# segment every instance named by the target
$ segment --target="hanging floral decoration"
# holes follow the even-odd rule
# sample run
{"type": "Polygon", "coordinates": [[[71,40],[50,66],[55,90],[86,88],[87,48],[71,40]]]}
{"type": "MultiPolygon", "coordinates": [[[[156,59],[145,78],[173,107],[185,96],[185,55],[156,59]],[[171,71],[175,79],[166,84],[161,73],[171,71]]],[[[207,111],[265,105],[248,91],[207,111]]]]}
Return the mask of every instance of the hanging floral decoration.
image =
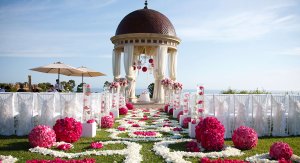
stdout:
{"type": "Polygon", "coordinates": [[[139,71],[142,70],[142,72],[147,72],[149,69],[149,73],[152,73],[154,65],[154,61],[151,55],[147,55],[143,54],[139,56],[138,59],[139,60],[134,61],[133,64],[133,70],[137,70],[136,69],[139,71]]]}
{"type": "Polygon", "coordinates": [[[39,125],[39,126],[34,127],[29,134],[29,137],[28,135],[29,142],[32,147],[36,147],[36,146],[48,148],[52,147],[52,146],[56,141],[56,136],[55,131],[51,128],[47,126],[43,125],[39,125]]]}
{"type": "Polygon", "coordinates": [[[69,143],[73,143],[79,140],[80,137],[82,132],[82,125],[81,123],[77,121],[73,118],[65,117],[67,118],[62,119],[58,119],[53,127],[53,128],[55,132],[57,141],[63,141],[69,143]]]}

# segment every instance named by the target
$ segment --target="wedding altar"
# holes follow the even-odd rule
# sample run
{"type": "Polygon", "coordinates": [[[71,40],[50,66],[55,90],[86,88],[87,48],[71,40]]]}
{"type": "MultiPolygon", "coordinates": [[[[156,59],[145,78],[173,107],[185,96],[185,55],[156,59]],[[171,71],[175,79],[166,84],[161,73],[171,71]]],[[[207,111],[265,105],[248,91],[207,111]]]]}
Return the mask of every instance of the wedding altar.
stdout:
{"type": "MultiPolygon", "coordinates": [[[[237,95],[209,94],[204,96],[205,111],[204,116],[215,116],[223,123],[226,129],[225,137],[230,138],[234,129],[242,125],[253,127],[257,132],[259,136],[277,136],[300,135],[300,121],[300,95],[237,95]]],[[[72,117],[79,121],[83,121],[84,93],[0,93],[0,135],[27,135],[34,126],[41,124],[53,126],[56,120],[65,117],[72,117]]],[[[90,98],[90,104],[91,116],[96,119],[99,118],[102,107],[106,106],[100,104],[104,101],[110,106],[111,99],[104,99],[104,93],[91,93],[90,98]]]]}

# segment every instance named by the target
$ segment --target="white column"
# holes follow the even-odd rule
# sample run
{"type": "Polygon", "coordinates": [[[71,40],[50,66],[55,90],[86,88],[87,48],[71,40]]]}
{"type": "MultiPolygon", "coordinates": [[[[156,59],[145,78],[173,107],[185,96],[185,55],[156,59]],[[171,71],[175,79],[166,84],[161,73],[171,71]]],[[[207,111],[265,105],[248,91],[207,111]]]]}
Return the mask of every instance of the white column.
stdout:
{"type": "Polygon", "coordinates": [[[177,73],[177,51],[176,50],[172,51],[169,55],[168,62],[169,74],[169,78],[173,80],[174,81],[176,81],[177,73]]]}
{"type": "Polygon", "coordinates": [[[127,80],[128,80],[130,95],[129,97],[130,101],[136,99],[135,94],[135,76],[133,68],[133,61],[134,45],[130,44],[128,44],[124,46],[124,66],[127,80]]]}
{"type": "Polygon", "coordinates": [[[116,80],[120,78],[121,64],[121,51],[114,49],[112,53],[112,64],[113,72],[114,80],[116,80]]]}
{"type": "Polygon", "coordinates": [[[161,84],[161,80],[164,79],[165,75],[166,60],[168,47],[166,46],[159,46],[156,55],[156,67],[155,71],[157,71],[156,82],[157,87],[156,90],[156,102],[161,103],[165,102],[164,101],[164,92],[163,88],[161,84]]]}

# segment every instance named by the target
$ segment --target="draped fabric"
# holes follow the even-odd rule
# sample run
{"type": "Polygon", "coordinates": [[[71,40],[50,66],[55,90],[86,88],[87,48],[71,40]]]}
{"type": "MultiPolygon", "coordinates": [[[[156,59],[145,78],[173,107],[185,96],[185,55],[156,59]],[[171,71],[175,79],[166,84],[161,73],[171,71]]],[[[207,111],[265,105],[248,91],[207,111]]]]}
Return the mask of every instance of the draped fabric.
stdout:
{"type": "Polygon", "coordinates": [[[232,117],[230,117],[230,96],[224,95],[218,95],[214,96],[214,107],[215,113],[214,113],[216,118],[223,124],[226,130],[225,131],[225,138],[227,138],[231,137],[231,133],[233,129],[232,125],[230,125],[231,120],[232,122],[232,117]]]}
{"type": "Polygon", "coordinates": [[[37,95],[37,108],[41,108],[38,110],[40,111],[39,115],[40,115],[38,122],[38,124],[50,126],[53,126],[55,123],[56,119],[60,118],[58,117],[59,113],[56,113],[55,110],[55,94],[53,93],[40,93],[38,94],[37,95]]]}
{"type": "Polygon", "coordinates": [[[272,119],[272,136],[285,136],[287,135],[286,131],[287,127],[287,111],[286,96],[277,96],[273,95],[271,99],[271,105],[272,113],[271,111],[272,119]]]}
{"type": "Polygon", "coordinates": [[[135,99],[135,82],[134,77],[135,79],[134,71],[132,66],[133,64],[133,60],[134,46],[132,44],[128,44],[124,46],[124,65],[127,81],[128,79],[128,85],[130,93],[130,96],[128,96],[132,99],[135,99]]]}
{"type": "Polygon", "coordinates": [[[33,127],[33,122],[32,122],[34,103],[33,98],[34,94],[30,93],[19,93],[17,94],[16,105],[17,105],[16,109],[17,113],[16,124],[16,135],[20,136],[27,135],[28,135],[31,130],[33,127]]]}
{"type": "Polygon", "coordinates": [[[163,86],[161,84],[161,80],[164,79],[165,75],[166,59],[168,53],[168,47],[166,46],[159,46],[157,51],[155,59],[156,59],[155,66],[156,66],[154,72],[155,70],[156,76],[156,82],[155,84],[157,85],[156,90],[156,102],[161,103],[165,102],[164,101],[164,93],[163,86]]]}
{"type": "Polygon", "coordinates": [[[248,95],[234,95],[234,116],[235,114],[234,129],[235,129],[241,126],[249,126],[251,125],[252,115],[252,110],[250,110],[250,96],[248,95]]]}
{"type": "Polygon", "coordinates": [[[112,53],[112,61],[113,75],[115,80],[120,78],[121,68],[121,52],[119,50],[115,50],[115,48],[112,53]]]}
{"type": "Polygon", "coordinates": [[[15,133],[14,124],[14,120],[13,105],[13,93],[1,93],[0,100],[0,135],[4,135],[7,136],[12,135],[15,133]]]}
{"type": "Polygon", "coordinates": [[[252,116],[253,122],[253,127],[256,131],[258,134],[258,136],[269,136],[268,134],[270,130],[270,126],[268,122],[268,121],[270,118],[271,117],[267,114],[268,112],[268,95],[253,95],[252,98],[252,106],[253,112],[252,116]]]}
{"type": "Polygon", "coordinates": [[[82,94],[77,97],[75,93],[60,93],[60,102],[61,114],[61,118],[70,117],[72,117],[79,121],[83,120],[82,119],[82,115],[83,111],[82,112],[83,103],[78,101],[83,101],[83,96],[82,94]],[[77,101],[77,98],[81,100],[77,101]]]}
{"type": "Polygon", "coordinates": [[[204,97],[204,103],[205,113],[205,117],[214,116],[215,116],[214,105],[214,95],[207,95],[205,96],[204,97]]]}
{"type": "Polygon", "coordinates": [[[169,71],[169,75],[170,79],[174,80],[175,82],[176,80],[177,74],[176,69],[177,71],[177,50],[176,52],[175,50],[171,52],[168,56],[169,56],[168,61],[169,71]]]}
{"type": "Polygon", "coordinates": [[[91,94],[91,115],[92,117],[90,118],[97,119],[100,117],[101,111],[101,94],[91,94]]]}
{"type": "Polygon", "coordinates": [[[300,102],[300,96],[289,96],[289,103],[288,120],[288,130],[290,135],[300,135],[300,102]]]}

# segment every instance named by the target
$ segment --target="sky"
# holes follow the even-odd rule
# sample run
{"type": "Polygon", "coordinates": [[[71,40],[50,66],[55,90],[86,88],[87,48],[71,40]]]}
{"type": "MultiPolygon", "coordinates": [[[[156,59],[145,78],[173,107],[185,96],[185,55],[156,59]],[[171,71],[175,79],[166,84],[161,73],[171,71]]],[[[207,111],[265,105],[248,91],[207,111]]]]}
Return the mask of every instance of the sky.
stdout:
{"type": "MultiPolygon", "coordinates": [[[[294,0],[211,0],[207,1],[191,0],[148,0],[149,8],[159,11],[168,17],[174,26],[178,37],[183,41],[178,46],[177,81],[183,83],[185,89],[194,89],[198,83],[204,85],[207,89],[224,90],[229,88],[245,90],[262,89],[269,90],[300,91],[300,0],[294,0]]],[[[113,80],[112,69],[112,55],[113,45],[109,39],[115,34],[117,26],[124,17],[131,12],[144,7],[144,0],[18,0],[0,0],[0,83],[27,82],[27,76],[32,75],[32,83],[49,82],[54,84],[58,75],[35,72],[28,69],[60,61],[75,67],[84,66],[108,74],[104,77],[84,78],[85,82],[89,83],[96,88],[102,87],[104,82],[113,80]]],[[[139,73],[137,80],[137,88],[144,89],[154,80],[152,75],[148,73],[139,73]]],[[[61,76],[61,80],[75,80],[78,85],[82,78],[61,76]]],[[[121,76],[125,76],[123,64],[121,76]]]]}

